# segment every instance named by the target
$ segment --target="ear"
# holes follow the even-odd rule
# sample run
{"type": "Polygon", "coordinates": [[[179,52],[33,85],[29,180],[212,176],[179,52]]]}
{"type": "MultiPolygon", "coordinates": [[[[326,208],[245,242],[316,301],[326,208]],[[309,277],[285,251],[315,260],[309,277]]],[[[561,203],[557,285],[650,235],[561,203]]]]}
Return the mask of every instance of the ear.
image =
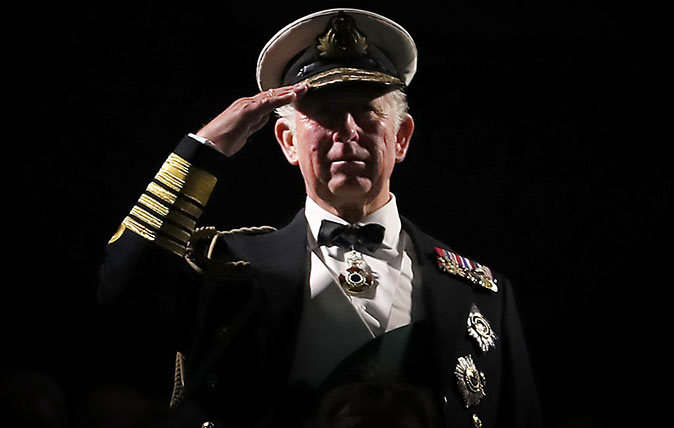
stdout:
{"type": "Polygon", "coordinates": [[[298,165],[298,159],[294,135],[289,124],[287,119],[283,118],[278,118],[275,124],[274,130],[275,136],[288,162],[292,165],[298,165]]]}
{"type": "Polygon", "coordinates": [[[411,138],[413,134],[415,125],[411,114],[405,113],[400,124],[398,131],[396,135],[396,162],[401,162],[405,159],[407,151],[408,151],[411,138]]]}

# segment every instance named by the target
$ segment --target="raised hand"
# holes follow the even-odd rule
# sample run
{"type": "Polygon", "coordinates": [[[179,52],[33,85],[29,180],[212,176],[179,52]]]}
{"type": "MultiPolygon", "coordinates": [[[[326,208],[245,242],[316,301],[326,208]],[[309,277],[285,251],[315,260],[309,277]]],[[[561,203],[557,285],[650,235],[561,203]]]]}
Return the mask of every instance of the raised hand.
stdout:
{"type": "Polygon", "coordinates": [[[245,145],[249,137],[264,126],[268,120],[270,114],[277,108],[293,102],[308,90],[309,84],[299,84],[271,89],[259,93],[254,96],[241,98],[235,101],[226,109],[197,132],[198,136],[204,137],[212,141],[221,152],[228,156],[235,154],[245,145]]]}

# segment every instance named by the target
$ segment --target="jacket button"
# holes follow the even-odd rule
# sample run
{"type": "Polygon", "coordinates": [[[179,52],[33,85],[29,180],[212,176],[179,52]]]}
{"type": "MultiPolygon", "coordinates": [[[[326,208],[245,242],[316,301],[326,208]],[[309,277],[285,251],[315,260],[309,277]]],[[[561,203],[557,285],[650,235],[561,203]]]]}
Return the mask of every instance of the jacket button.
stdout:
{"type": "Polygon", "coordinates": [[[482,426],[482,422],[476,413],[472,415],[473,422],[476,428],[481,428],[482,426]]]}
{"type": "Polygon", "coordinates": [[[206,381],[206,385],[211,388],[214,388],[218,386],[219,380],[217,376],[213,373],[209,373],[207,376],[206,381]]]}
{"type": "Polygon", "coordinates": [[[228,330],[227,326],[221,326],[223,327],[219,327],[216,332],[216,339],[220,340],[225,338],[228,334],[228,330]]]}

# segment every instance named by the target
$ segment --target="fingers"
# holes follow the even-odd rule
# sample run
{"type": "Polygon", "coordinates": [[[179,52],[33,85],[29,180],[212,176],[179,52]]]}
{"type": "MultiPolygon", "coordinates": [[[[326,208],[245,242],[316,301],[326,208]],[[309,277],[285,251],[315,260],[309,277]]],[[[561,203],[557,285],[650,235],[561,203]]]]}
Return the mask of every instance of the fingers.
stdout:
{"type": "Polygon", "coordinates": [[[279,107],[291,103],[308,91],[309,86],[306,82],[294,85],[281,87],[267,90],[256,95],[263,109],[270,112],[279,107]]]}
{"type": "Polygon", "coordinates": [[[260,130],[268,121],[270,113],[277,108],[290,103],[294,101],[308,91],[309,87],[308,83],[302,83],[293,85],[270,89],[259,93],[255,96],[252,99],[256,105],[250,118],[253,122],[249,122],[248,131],[248,136],[260,130]]]}
{"type": "Polygon", "coordinates": [[[236,153],[246,142],[249,136],[262,128],[268,122],[269,114],[279,107],[291,103],[309,90],[309,84],[297,84],[289,86],[275,88],[259,93],[255,96],[238,99],[216,117],[198,131],[198,134],[210,140],[220,148],[223,153],[230,154],[236,153]]]}

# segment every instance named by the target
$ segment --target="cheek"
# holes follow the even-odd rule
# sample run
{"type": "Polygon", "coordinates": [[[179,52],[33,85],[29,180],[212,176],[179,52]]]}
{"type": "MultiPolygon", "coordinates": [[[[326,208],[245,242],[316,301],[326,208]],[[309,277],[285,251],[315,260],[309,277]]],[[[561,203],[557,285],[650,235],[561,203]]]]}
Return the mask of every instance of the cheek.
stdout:
{"type": "Polygon", "coordinates": [[[297,153],[298,163],[303,173],[312,173],[309,175],[319,176],[326,167],[327,161],[326,162],[327,155],[330,145],[325,142],[329,140],[327,133],[322,130],[315,127],[308,127],[296,136],[298,141],[297,148],[297,153]]]}
{"type": "Polygon", "coordinates": [[[381,139],[381,143],[378,152],[379,160],[382,169],[387,170],[392,169],[396,161],[396,155],[397,151],[396,147],[397,141],[395,135],[390,134],[386,133],[381,139]]]}

